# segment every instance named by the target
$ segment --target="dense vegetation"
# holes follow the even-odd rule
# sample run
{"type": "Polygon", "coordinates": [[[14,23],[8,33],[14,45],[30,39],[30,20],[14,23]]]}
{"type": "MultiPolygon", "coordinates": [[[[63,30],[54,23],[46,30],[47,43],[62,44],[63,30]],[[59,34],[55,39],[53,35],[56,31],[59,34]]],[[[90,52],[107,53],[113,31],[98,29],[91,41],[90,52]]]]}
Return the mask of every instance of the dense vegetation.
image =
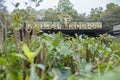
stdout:
{"type": "Polygon", "coordinates": [[[15,44],[14,38],[10,36],[9,40],[5,41],[4,44],[4,48],[0,56],[0,80],[27,80],[54,80],[95,80],[93,79],[98,80],[100,77],[100,80],[108,80],[106,79],[113,80],[119,80],[120,78],[118,74],[120,73],[120,53],[120,46],[119,42],[116,41],[115,38],[109,35],[100,35],[100,37],[93,38],[87,37],[81,38],[84,36],[77,36],[76,34],[76,38],[70,37],[71,36],[66,36],[61,33],[56,33],[58,34],[42,34],[31,41],[29,47],[24,43],[22,41],[22,54],[19,54],[15,44]],[[22,61],[24,60],[27,65],[24,66],[22,61]],[[36,57],[36,55],[38,57],[38,61],[36,57]]]}
{"type": "MultiPolygon", "coordinates": [[[[120,8],[117,4],[111,3],[106,6],[107,10],[103,11],[102,8],[98,8],[92,9],[90,14],[89,16],[85,16],[85,14],[78,14],[76,10],[73,7],[72,3],[69,2],[69,0],[60,0],[56,9],[52,9],[36,11],[36,10],[32,8],[28,5],[30,3],[26,3],[27,7],[27,9],[18,9],[19,3],[13,4],[16,8],[13,12],[9,14],[7,11],[5,6],[3,5],[4,1],[0,0],[0,80],[119,80],[120,78],[119,73],[120,75],[120,41],[114,37],[106,34],[102,35],[99,35],[99,37],[89,37],[85,35],[77,35],[76,33],[76,37],[72,37],[67,35],[65,35],[59,32],[57,33],[47,34],[45,33],[37,35],[40,31],[39,27],[36,23],[32,29],[33,31],[34,29],[34,34],[22,37],[22,41],[21,39],[19,31],[23,28],[24,21],[28,22],[27,28],[29,28],[29,25],[33,25],[34,23],[33,21],[37,19],[46,20],[56,20],[56,16],[61,13],[66,13],[72,16],[74,20],[84,21],[88,20],[93,21],[97,21],[101,20],[105,21],[109,21],[108,23],[106,22],[107,26],[110,27],[110,25],[115,25],[119,23],[120,16],[119,14],[120,8]],[[110,23],[111,19],[112,19],[117,22],[110,23]]],[[[34,2],[36,6],[40,6],[39,5],[42,0],[29,0],[33,2],[34,2]]]]}

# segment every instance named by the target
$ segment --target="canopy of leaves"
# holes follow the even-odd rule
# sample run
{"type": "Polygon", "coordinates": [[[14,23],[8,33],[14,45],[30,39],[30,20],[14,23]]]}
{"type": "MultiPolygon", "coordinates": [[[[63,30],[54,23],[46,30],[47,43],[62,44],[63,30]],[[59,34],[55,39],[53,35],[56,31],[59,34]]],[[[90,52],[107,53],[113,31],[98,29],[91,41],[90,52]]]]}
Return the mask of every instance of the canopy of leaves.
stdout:
{"type": "MultiPolygon", "coordinates": [[[[56,17],[57,15],[62,14],[64,13],[69,15],[73,17],[74,20],[79,20],[79,16],[80,17],[84,17],[84,15],[78,15],[77,11],[73,8],[73,4],[68,0],[61,0],[58,2],[58,6],[54,9],[50,8],[46,10],[44,9],[39,11],[39,14],[43,15],[42,16],[42,20],[57,20],[56,17]]],[[[83,19],[84,18],[82,18],[82,19],[83,19]]]]}
{"type": "Polygon", "coordinates": [[[77,11],[73,8],[73,4],[68,0],[60,0],[58,4],[57,11],[57,13],[64,13],[68,14],[72,16],[74,20],[78,20],[78,15],[77,11]]]}
{"type": "Polygon", "coordinates": [[[103,12],[103,8],[101,7],[97,8],[94,9],[92,8],[89,16],[88,17],[89,20],[92,21],[99,21],[99,19],[101,15],[103,12]]]}
{"type": "Polygon", "coordinates": [[[120,24],[120,13],[119,15],[120,11],[120,6],[116,5],[118,4],[111,3],[106,6],[107,7],[107,11],[106,9],[105,12],[101,15],[99,20],[104,21],[106,26],[106,28],[111,28],[115,25],[116,25],[120,24]]]}

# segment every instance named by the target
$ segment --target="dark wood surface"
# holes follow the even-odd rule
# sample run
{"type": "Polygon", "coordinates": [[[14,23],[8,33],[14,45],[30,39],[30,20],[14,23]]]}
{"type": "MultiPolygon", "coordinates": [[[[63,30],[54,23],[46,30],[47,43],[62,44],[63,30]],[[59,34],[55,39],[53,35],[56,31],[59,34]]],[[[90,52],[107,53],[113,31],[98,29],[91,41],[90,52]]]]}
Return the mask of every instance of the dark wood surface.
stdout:
{"type": "Polygon", "coordinates": [[[85,34],[91,36],[98,36],[99,34],[103,34],[107,32],[107,30],[99,29],[95,29],[91,30],[93,29],[87,29],[89,30],[85,29],[86,30],[82,29],[84,30],[78,29],[42,29],[43,32],[48,33],[53,33],[62,32],[64,34],[73,35],[77,34],[76,33],[80,35],[81,34],[85,34]]]}

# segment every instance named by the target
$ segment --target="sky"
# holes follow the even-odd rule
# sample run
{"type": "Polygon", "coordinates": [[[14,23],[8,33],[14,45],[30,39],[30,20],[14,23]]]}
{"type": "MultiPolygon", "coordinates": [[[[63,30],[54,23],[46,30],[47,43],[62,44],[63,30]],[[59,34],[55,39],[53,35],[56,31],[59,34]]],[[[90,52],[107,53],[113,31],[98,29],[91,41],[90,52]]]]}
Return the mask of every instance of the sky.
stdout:
{"type": "MultiPolygon", "coordinates": [[[[113,3],[120,5],[120,0],[70,0],[70,1],[74,6],[72,7],[78,11],[78,13],[85,13],[89,14],[91,10],[91,8],[97,8],[95,7],[99,8],[97,7],[103,7],[104,10],[106,5],[107,4],[111,2],[115,2],[113,3]]],[[[35,7],[34,4],[30,3],[32,4],[28,4],[30,5],[37,10],[43,9],[54,8],[56,7],[59,1],[60,0],[43,0],[43,2],[41,2],[39,7],[35,7]]],[[[14,6],[10,3],[15,3],[20,2],[19,8],[26,8],[24,3],[27,1],[30,1],[28,0],[4,0],[6,1],[5,4],[7,6],[7,10],[10,12],[12,12],[14,8],[14,6]]]]}

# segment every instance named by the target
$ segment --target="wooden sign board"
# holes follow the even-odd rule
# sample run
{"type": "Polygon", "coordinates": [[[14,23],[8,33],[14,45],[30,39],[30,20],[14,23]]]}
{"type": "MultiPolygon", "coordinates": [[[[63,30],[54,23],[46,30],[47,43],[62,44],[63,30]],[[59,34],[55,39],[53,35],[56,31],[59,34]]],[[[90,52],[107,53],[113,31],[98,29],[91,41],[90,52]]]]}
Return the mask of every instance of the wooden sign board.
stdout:
{"type": "Polygon", "coordinates": [[[41,29],[69,29],[67,30],[74,29],[87,30],[101,29],[102,29],[102,22],[70,22],[70,23],[66,25],[61,23],[62,22],[56,21],[52,22],[54,21],[40,21],[39,24],[41,29]]]}

